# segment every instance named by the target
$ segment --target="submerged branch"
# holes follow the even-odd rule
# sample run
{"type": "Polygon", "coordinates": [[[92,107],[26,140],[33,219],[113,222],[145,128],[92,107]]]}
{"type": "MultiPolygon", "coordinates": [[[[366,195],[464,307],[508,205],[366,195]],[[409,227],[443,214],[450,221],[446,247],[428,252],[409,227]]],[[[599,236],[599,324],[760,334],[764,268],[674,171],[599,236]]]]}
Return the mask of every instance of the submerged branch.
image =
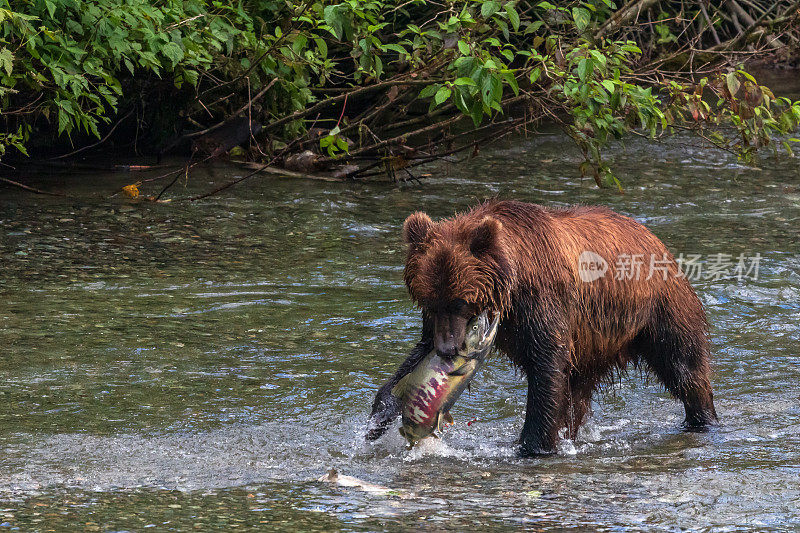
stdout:
{"type": "Polygon", "coordinates": [[[55,192],[47,191],[30,186],[24,184],[4,177],[0,177],[0,181],[21,189],[37,194],[44,195],[62,197],[71,197],[70,195],[63,193],[59,193],[55,192]]]}

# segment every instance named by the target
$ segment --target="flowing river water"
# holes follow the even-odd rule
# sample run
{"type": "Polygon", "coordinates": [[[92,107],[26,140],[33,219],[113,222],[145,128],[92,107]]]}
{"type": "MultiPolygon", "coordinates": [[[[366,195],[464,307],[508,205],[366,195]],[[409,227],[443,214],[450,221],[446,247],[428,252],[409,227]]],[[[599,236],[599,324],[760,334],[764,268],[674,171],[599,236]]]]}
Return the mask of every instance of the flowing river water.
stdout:
{"type": "MultiPolygon", "coordinates": [[[[764,157],[755,169],[679,137],[659,145],[631,139],[610,149],[608,158],[623,180],[625,195],[599,189],[575,176],[580,157],[560,134],[546,132],[501,143],[467,162],[429,166],[424,185],[402,188],[259,178],[201,202],[161,204],[39,197],[5,188],[0,199],[0,347],[0,530],[76,530],[121,531],[256,528],[264,530],[513,530],[518,528],[580,530],[798,530],[800,523],[800,165],[796,159],[764,157]],[[452,411],[457,424],[410,451],[394,427],[376,443],[365,443],[363,433],[371,399],[419,337],[420,319],[401,282],[404,251],[399,232],[404,217],[416,209],[442,218],[495,195],[551,205],[603,203],[646,224],[677,255],[699,254],[708,274],[719,253],[758,261],[758,272],[736,277],[734,271],[693,281],[712,322],[714,387],[722,427],[703,434],[681,432],[682,407],[636,370],[596,396],[592,418],[575,442],[564,441],[554,457],[520,459],[512,447],[524,417],[525,382],[501,356],[493,357],[452,411]],[[398,492],[373,494],[314,481],[330,467],[398,492]]],[[[87,195],[132,181],[130,175],[43,176],[39,185],[87,195]]],[[[221,165],[196,171],[177,196],[200,192],[243,172],[221,165]]]]}

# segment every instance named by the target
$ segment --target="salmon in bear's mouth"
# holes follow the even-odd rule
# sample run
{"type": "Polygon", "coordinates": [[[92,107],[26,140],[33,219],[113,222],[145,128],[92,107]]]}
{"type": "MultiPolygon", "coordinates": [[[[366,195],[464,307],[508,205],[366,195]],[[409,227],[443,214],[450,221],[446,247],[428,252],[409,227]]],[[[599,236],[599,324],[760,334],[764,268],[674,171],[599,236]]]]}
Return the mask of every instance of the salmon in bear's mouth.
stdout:
{"type": "Polygon", "coordinates": [[[446,423],[453,423],[449,411],[485,361],[492,347],[499,322],[499,315],[490,323],[486,312],[470,320],[467,327],[466,342],[466,349],[452,358],[442,358],[434,349],[418,364],[414,370],[399,381],[391,392],[402,400],[402,427],[400,431],[411,446],[440,429],[446,423]]]}
{"type": "Polygon", "coordinates": [[[408,393],[405,401],[409,404],[407,417],[410,422],[416,424],[429,425],[437,421],[434,418],[438,413],[447,391],[447,376],[450,370],[446,365],[436,365],[435,367],[429,368],[429,372],[433,374],[427,383],[420,386],[408,393]]]}

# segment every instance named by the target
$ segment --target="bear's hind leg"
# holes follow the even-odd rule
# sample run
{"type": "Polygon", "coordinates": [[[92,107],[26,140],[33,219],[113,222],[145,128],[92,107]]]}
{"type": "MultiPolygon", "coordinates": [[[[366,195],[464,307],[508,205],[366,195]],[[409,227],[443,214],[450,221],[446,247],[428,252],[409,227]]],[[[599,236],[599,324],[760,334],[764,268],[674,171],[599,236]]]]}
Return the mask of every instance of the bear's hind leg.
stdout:
{"type": "Polygon", "coordinates": [[[591,401],[592,395],[594,391],[596,383],[595,379],[577,373],[574,369],[569,377],[569,409],[566,414],[567,418],[564,425],[568,428],[568,438],[572,440],[576,438],[578,430],[585,420],[590,411],[591,401]]]}
{"type": "Polygon", "coordinates": [[[689,328],[686,323],[686,313],[681,320],[662,308],[651,323],[633,341],[633,349],[639,353],[649,368],[664,385],[669,392],[683,403],[686,415],[684,429],[697,431],[716,424],[718,420],[713,401],[713,396],[710,379],[709,343],[704,330],[696,324],[689,328]]]}

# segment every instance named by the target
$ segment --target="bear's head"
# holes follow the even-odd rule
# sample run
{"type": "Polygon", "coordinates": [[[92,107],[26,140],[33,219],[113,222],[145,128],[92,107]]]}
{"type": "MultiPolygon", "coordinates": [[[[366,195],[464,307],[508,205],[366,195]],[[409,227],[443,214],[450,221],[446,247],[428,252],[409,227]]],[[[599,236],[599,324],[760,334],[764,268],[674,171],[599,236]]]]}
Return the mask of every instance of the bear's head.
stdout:
{"type": "Polygon", "coordinates": [[[475,316],[487,310],[491,316],[499,313],[502,317],[507,313],[514,274],[501,221],[493,217],[460,217],[434,222],[426,213],[418,212],[407,217],[403,227],[404,238],[409,247],[404,274],[404,279],[412,298],[434,323],[434,346],[441,356],[452,357],[465,343],[467,323],[475,316]]]}

